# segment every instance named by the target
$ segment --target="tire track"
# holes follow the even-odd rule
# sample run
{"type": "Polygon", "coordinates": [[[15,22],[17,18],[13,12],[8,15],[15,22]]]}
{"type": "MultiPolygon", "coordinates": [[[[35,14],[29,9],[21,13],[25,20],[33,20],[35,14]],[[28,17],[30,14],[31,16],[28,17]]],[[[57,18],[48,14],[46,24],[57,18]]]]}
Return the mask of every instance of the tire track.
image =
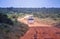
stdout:
{"type": "Polygon", "coordinates": [[[23,37],[19,38],[22,39],[60,39],[60,29],[53,27],[30,27],[30,28],[23,37]]]}

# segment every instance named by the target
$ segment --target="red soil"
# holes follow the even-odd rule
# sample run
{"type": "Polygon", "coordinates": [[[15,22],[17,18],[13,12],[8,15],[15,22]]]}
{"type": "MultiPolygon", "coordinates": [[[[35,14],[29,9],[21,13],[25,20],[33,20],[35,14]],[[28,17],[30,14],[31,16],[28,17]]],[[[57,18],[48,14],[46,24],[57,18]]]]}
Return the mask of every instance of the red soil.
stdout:
{"type": "Polygon", "coordinates": [[[34,23],[30,24],[27,22],[27,19],[19,19],[18,17],[18,21],[22,22],[28,25],[29,25],[30,29],[25,33],[26,34],[19,39],[60,39],[60,29],[56,28],[57,27],[52,27],[52,25],[45,24],[41,22],[40,23],[38,19],[38,21],[36,20],[35,19],[34,23]]]}
{"type": "Polygon", "coordinates": [[[19,38],[22,39],[60,39],[60,29],[53,27],[31,27],[26,33],[23,37],[19,38]]]}

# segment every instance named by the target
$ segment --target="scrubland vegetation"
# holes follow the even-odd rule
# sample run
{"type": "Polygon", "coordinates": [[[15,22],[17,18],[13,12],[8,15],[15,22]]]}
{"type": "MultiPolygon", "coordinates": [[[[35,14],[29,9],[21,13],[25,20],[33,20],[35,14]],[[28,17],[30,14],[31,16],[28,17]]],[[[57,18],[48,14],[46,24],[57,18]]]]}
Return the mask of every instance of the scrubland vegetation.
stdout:
{"type": "Polygon", "coordinates": [[[13,16],[16,14],[10,16],[10,13],[8,17],[7,14],[4,14],[0,13],[0,39],[18,39],[25,34],[29,27],[27,27],[29,26],[25,24],[17,21],[17,16],[13,16]]]}
{"type": "Polygon", "coordinates": [[[17,21],[17,18],[20,17],[22,18],[23,17],[26,15],[31,14],[35,15],[33,16],[38,18],[42,21],[47,22],[47,24],[50,23],[54,26],[59,28],[60,26],[60,8],[0,8],[0,39],[18,39],[25,34],[28,29],[29,29],[28,25],[25,24],[17,21]]]}

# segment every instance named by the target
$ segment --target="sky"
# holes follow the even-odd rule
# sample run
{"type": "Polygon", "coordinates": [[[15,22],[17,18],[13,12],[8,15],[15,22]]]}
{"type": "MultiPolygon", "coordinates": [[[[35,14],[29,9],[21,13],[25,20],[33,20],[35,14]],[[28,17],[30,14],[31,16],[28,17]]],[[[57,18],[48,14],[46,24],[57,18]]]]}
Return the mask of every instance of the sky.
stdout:
{"type": "Polygon", "coordinates": [[[18,7],[31,8],[36,8],[47,7],[48,8],[49,7],[53,7],[60,8],[60,0],[0,0],[0,7],[18,7]]]}

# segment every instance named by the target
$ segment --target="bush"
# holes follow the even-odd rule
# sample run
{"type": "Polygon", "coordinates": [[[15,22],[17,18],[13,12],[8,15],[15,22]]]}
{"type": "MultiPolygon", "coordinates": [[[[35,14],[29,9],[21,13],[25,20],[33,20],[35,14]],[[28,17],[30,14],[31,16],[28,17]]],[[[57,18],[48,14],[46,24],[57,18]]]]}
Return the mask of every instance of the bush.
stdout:
{"type": "Polygon", "coordinates": [[[7,15],[3,14],[0,13],[0,39],[18,39],[25,34],[29,27],[27,27],[29,26],[25,24],[17,21],[18,20],[12,21],[9,17],[8,19],[7,15]]]}
{"type": "Polygon", "coordinates": [[[9,17],[5,14],[0,13],[0,23],[5,23],[6,24],[13,25],[13,23],[11,19],[9,18],[7,18],[9,17]]]}

